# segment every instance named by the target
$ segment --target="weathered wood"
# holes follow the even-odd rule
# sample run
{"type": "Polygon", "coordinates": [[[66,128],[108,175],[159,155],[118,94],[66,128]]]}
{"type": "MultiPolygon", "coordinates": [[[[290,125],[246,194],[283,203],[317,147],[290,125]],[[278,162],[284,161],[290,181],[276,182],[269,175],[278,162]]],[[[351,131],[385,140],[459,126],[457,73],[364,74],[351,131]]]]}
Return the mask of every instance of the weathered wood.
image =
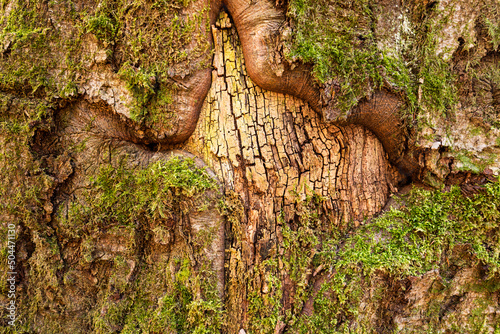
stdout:
{"type": "MultiPolygon", "coordinates": [[[[212,27],[216,46],[212,85],[201,113],[200,121],[195,132],[184,148],[202,157],[222,181],[226,192],[234,192],[241,202],[243,210],[240,220],[241,235],[229,237],[226,252],[226,305],[229,319],[227,332],[232,333],[248,327],[248,305],[249,294],[266,295],[266,280],[261,263],[272,253],[283,251],[281,231],[283,224],[292,224],[297,214],[297,203],[314,193],[322,196],[324,209],[329,215],[328,224],[343,225],[353,221],[357,224],[362,223],[364,219],[378,212],[384,206],[391,188],[398,182],[398,174],[388,161],[381,143],[369,130],[357,125],[339,126],[326,124],[319,115],[304,102],[291,96],[264,90],[254,84],[247,74],[237,33],[231,25],[223,24],[229,20],[224,12],[216,27],[212,27]]],[[[284,306],[283,312],[290,307],[296,287],[291,284],[288,270],[284,269],[279,272],[283,282],[290,282],[283,286],[283,293],[289,293],[291,298],[284,306]]]]}

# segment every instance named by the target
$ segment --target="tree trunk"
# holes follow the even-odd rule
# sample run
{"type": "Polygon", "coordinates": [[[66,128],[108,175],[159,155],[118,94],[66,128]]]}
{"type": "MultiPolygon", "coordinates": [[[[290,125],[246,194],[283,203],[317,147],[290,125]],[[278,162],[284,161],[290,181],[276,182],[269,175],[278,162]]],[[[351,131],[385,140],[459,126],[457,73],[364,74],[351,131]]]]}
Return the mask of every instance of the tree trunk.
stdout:
{"type": "Polygon", "coordinates": [[[500,328],[499,187],[500,122],[499,1],[467,0],[414,1],[242,0],[95,1],[90,5],[83,1],[14,0],[3,3],[0,39],[0,168],[4,177],[0,180],[1,262],[0,327],[4,333],[388,333],[494,333],[500,328]]]}

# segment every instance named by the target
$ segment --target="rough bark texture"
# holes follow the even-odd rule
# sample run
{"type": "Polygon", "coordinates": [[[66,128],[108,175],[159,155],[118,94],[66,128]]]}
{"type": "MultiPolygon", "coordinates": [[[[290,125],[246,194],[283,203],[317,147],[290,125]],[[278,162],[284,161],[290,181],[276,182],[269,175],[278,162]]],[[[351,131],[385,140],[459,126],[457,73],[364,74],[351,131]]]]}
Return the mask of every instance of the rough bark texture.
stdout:
{"type": "MultiPolygon", "coordinates": [[[[236,332],[241,328],[248,329],[249,320],[248,313],[250,294],[255,293],[265,295],[268,284],[263,262],[274,254],[284,255],[282,225],[296,225],[301,203],[314,194],[323,197],[321,212],[325,215],[322,229],[329,230],[331,226],[346,226],[350,221],[359,224],[366,218],[380,211],[400,176],[387,160],[383,147],[373,134],[362,126],[352,125],[341,127],[325,124],[319,115],[304,102],[294,97],[264,90],[254,84],[247,74],[237,34],[229,18],[225,14],[213,29],[216,49],[212,77],[212,87],[207,98],[197,130],[185,149],[199,153],[224,183],[225,192],[234,193],[232,200],[241,201],[240,221],[229,231],[226,282],[228,317],[233,320],[229,323],[228,332],[236,332]]],[[[292,284],[289,270],[280,268],[279,279],[284,282],[283,290],[285,301],[280,313],[284,315],[292,306],[296,288],[292,284]]]]}
{"type": "Polygon", "coordinates": [[[242,0],[229,1],[224,1],[233,19],[241,37],[241,43],[249,75],[259,87],[272,91],[289,94],[299,98],[309,103],[310,107],[323,115],[325,121],[340,124],[360,124],[372,131],[381,141],[392,162],[401,166],[406,173],[411,175],[416,173],[417,162],[413,156],[413,152],[404,152],[415,148],[408,148],[405,139],[403,125],[400,119],[400,109],[402,104],[399,98],[382,91],[377,92],[375,96],[360,102],[358,107],[351,111],[344,114],[337,108],[336,94],[338,91],[334,84],[320,90],[311,73],[311,67],[302,65],[296,65],[292,68],[282,59],[284,55],[275,55],[276,42],[280,39],[281,30],[285,24],[285,14],[283,8],[277,8],[274,2],[267,0],[254,1],[242,0]]]}
{"type": "MultiPolygon", "coordinates": [[[[159,205],[165,212],[157,215],[149,200],[137,216],[126,210],[124,218],[115,213],[130,205],[138,205],[143,199],[126,195],[142,192],[136,183],[127,183],[127,178],[119,176],[102,182],[93,178],[106,176],[103,170],[135,171],[145,170],[156,163],[167,163],[173,159],[195,159],[195,164],[189,168],[204,168],[205,164],[188,152],[177,150],[162,152],[151,151],[148,146],[132,143],[133,135],[128,136],[130,129],[120,115],[114,114],[106,103],[95,104],[79,101],[58,111],[52,132],[38,131],[34,139],[33,152],[40,157],[43,166],[52,176],[50,188],[46,192],[50,199],[44,203],[43,219],[30,228],[21,222],[19,232],[31,236],[28,243],[21,246],[19,259],[28,270],[17,292],[27,296],[21,307],[32,316],[25,328],[41,333],[62,333],[115,332],[143,326],[135,315],[129,318],[132,304],[146,311],[150,304],[170,294],[180,299],[175,290],[179,280],[192,299],[224,297],[224,223],[215,204],[220,195],[217,188],[208,191],[195,201],[168,203],[172,196],[179,196],[179,188],[173,193],[162,193],[159,205]],[[117,197],[105,200],[121,182],[127,187],[117,193],[117,197]],[[189,275],[189,281],[183,280],[176,276],[179,271],[189,275]],[[54,250],[46,249],[46,239],[53,243],[54,250]],[[111,205],[99,214],[100,206],[111,205]],[[105,192],[93,190],[104,186],[105,192]],[[112,182],[110,187],[106,187],[106,182],[112,182]],[[206,283],[195,282],[201,279],[206,283]],[[94,205],[95,198],[99,206],[94,205]]],[[[145,196],[155,189],[154,172],[145,178],[145,196]]],[[[177,330],[174,324],[159,326],[165,330],[177,330]]],[[[208,178],[217,178],[212,171],[206,170],[208,178]]]]}
{"type": "Polygon", "coordinates": [[[5,177],[0,179],[1,305],[8,305],[7,255],[16,252],[17,328],[8,325],[8,310],[2,306],[0,326],[5,333],[381,333],[497,333],[500,329],[500,257],[499,171],[500,5],[497,0],[390,1],[264,0],[194,0],[74,1],[14,0],[1,3],[4,20],[0,22],[0,170],[5,177]],[[337,100],[355,77],[367,91],[354,93],[354,106],[341,113],[337,100]],[[309,20],[321,20],[325,37],[298,28],[309,20]],[[331,76],[347,74],[321,83],[314,73],[323,64],[331,76]],[[300,61],[319,45],[335,54],[315,53],[310,65],[300,61]],[[16,227],[16,247],[7,247],[8,226],[16,227]],[[299,56],[287,54],[302,39],[309,43],[299,56]],[[362,54],[368,72],[353,65],[362,54]],[[404,202],[390,196],[403,188],[404,202]],[[409,191],[409,181],[424,187],[409,191]],[[339,60],[340,69],[325,65],[339,60]]]}

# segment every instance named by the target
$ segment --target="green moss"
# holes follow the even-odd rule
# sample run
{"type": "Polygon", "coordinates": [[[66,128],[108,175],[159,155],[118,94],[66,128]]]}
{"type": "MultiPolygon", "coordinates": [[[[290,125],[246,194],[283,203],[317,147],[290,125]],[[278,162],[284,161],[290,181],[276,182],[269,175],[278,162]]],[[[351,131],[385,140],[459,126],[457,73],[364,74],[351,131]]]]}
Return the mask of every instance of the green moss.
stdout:
{"type": "MultiPolygon", "coordinates": [[[[187,257],[177,257],[173,262],[179,267],[175,273],[163,265],[143,266],[139,272],[138,279],[122,286],[110,285],[113,287],[107,290],[93,316],[96,333],[106,333],[118,331],[122,333],[155,333],[159,332],[184,333],[213,333],[221,330],[224,319],[221,301],[217,294],[214,276],[209,274],[208,264],[205,264],[201,271],[193,272],[193,265],[187,257]]],[[[119,265],[115,261],[115,271],[123,279],[129,269],[126,265],[125,273],[120,273],[119,265]]]]}
{"type": "Polygon", "coordinates": [[[241,243],[243,239],[243,233],[241,223],[244,218],[244,205],[242,200],[236,192],[232,190],[227,190],[224,195],[219,204],[219,210],[231,227],[230,233],[227,237],[232,240],[237,244],[241,243]]]}
{"type": "MultiPolygon", "coordinates": [[[[283,227],[283,256],[275,255],[264,262],[260,272],[264,272],[269,288],[266,294],[255,293],[250,296],[249,313],[254,332],[272,333],[278,321],[286,323],[290,332],[299,333],[319,332],[324,333],[375,333],[375,324],[365,318],[367,310],[360,307],[360,302],[364,300],[366,291],[377,290],[369,297],[373,307],[383,309],[391,293],[384,284],[394,285],[408,277],[420,275],[437,268],[444,278],[451,265],[462,268],[479,266],[488,269],[486,280],[478,285],[462,286],[463,291],[481,291],[496,292],[498,288],[500,257],[499,220],[500,182],[485,185],[483,192],[469,197],[464,197],[458,187],[446,192],[438,190],[431,191],[415,188],[404,198],[404,205],[398,210],[392,209],[370,222],[358,228],[341,229],[324,224],[320,209],[321,198],[316,196],[310,197],[305,201],[297,201],[297,220],[291,225],[283,227]],[[281,301],[283,291],[278,279],[278,273],[285,271],[295,287],[287,292],[293,296],[293,303],[287,313],[283,312],[281,301]],[[325,280],[318,291],[312,291],[306,278],[319,267],[326,271],[325,280]],[[301,315],[305,300],[313,299],[313,316],[301,315]],[[387,283],[381,283],[380,277],[386,277],[387,283]],[[466,257],[461,252],[469,253],[466,257]]],[[[436,281],[429,293],[435,294],[434,302],[425,310],[430,327],[437,331],[440,324],[439,316],[446,308],[447,279],[436,281]]],[[[477,319],[484,319],[483,313],[478,311],[477,319]]],[[[388,323],[382,326],[394,326],[388,323]]]]}
{"type": "MultiPolygon", "coordinates": [[[[132,271],[131,260],[135,262],[141,238],[153,239],[154,231],[163,226],[176,215],[186,214],[198,206],[201,209],[206,207],[201,196],[204,191],[216,189],[216,182],[203,169],[197,168],[192,160],[188,159],[173,158],[166,162],[160,161],[140,170],[127,168],[125,159],[115,168],[109,165],[102,167],[91,181],[92,187],[82,195],[84,203],[74,203],[62,221],[62,231],[81,239],[84,260],[80,265],[99,263],[99,258],[94,256],[97,243],[92,237],[100,234],[94,229],[98,227],[124,240],[127,251],[114,259],[112,272],[107,283],[108,287],[101,292],[92,319],[93,326],[98,334],[118,331],[125,333],[164,332],[185,332],[210,333],[219,329],[223,322],[221,302],[217,294],[215,277],[210,268],[212,262],[205,258],[198,259],[203,265],[195,271],[194,265],[187,254],[173,262],[180,267],[175,270],[165,266],[168,262],[153,264],[141,263],[134,280],[128,279],[132,271]],[[152,227],[152,231],[141,231],[142,226],[152,227]]],[[[167,228],[166,233],[174,233],[167,228]]]]}
{"type": "Polygon", "coordinates": [[[294,0],[289,2],[287,14],[292,21],[293,37],[289,46],[291,51],[287,56],[292,59],[298,59],[313,64],[315,77],[322,83],[332,81],[340,85],[340,95],[336,96],[339,108],[343,111],[348,111],[364,97],[370,95],[372,91],[384,86],[395,92],[403,93],[410,114],[417,113],[423,110],[441,114],[448,112],[457,102],[456,78],[452,72],[451,64],[440,57],[436,51],[439,36],[447,19],[447,13],[438,13],[436,9],[426,10],[423,23],[420,16],[411,27],[411,33],[402,32],[402,41],[395,41],[401,49],[400,53],[393,50],[382,50],[377,47],[377,36],[372,35],[376,20],[373,15],[373,9],[380,5],[368,0],[340,1],[334,4],[328,1],[294,0]],[[390,56],[387,51],[392,51],[390,56]]]}
{"type": "MultiPolygon", "coordinates": [[[[53,254],[54,246],[54,239],[46,235],[48,231],[44,223],[44,206],[48,190],[53,184],[53,180],[41,170],[41,162],[35,160],[30,149],[30,139],[33,135],[35,129],[29,123],[35,122],[45,115],[50,115],[48,104],[44,101],[20,98],[4,93],[0,93],[0,157],[0,170],[2,174],[0,181],[0,215],[3,221],[3,226],[0,236],[7,241],[7,223],[16,225],[17,233],[23,229],[30,229],[38,251],[34,257],[41,260],[46,267],[43,269],[33,263],[24,263],[33,267],[33,276],[46,279],[47,287],[51,286],[58,264],[53,254]],[[51,265],[55,260],[56,264],[52,269],[51,265]],[[39,275],[42,270],[46,271],[43,275],[39,275]]],[[[7,278],[7,243],[1,242],[0,247],[1,260],[0,264],[2,271],[0,277],[3,283],[7,278]]],[[[17,315],[21,317],[28,312],[26,303],[18,302],[17,315]]],[[[2,302],[6,301],[6,284],[2,283],[0,287],[2,292],[2,302]]],[[[14,332],[9,326],[0,326],[0,331],[7,333],[14,332]]],[[[16,242],[19,248],[23,236],[18,234],[16,242]]],[[[6,314],[4,309],[0,311],[0,316],[6,320],[6,314]]],[[[34,300],[39,297],[34,294],[30,296],[30,300],[34,300]]],[[[18,264],[21,259],[17,248],[18,264]]],[[[18,292],[18,301],[23,298],[18,292]]],[[[15,269],[20,270],[19,266],[15,269]]]]}
{"type": "Polygon", "coordinates": [[[314,75],[322,83],[332,80],[337,81],[340,86],[339,106],[343,111],[347,111],[356,104],[359,100],[370,92],[370,87],[379,88],[383,83],[380,67],[383,63],[387,62],[397,66],[395,60],[384,56],[381,52],[377,52],[370,28],[371,11],[368,0],[342,1],[333,4],[329,1],[294,0],[289,2],[287,15],[293,20],[293,39],[288,57],[292,59],[297,59],[314,64],[314,75]]]}
{"type": "Polygon", "coordinates": [[[450,116],[458,100],[457,75],[452,71],[453,64],[451,59],[444,59],[438,48],[441,35],[449,21],[449,17],[455,9],[455,4],[439,11],[436,7],[414,9],[413,14],[412,32],[404,36],[405,43],[401,54],[410,72],[409,90],[413,93],[407,94],[409,105],[409,113],[420,114],[424,113],[424,117],[421,121],[425,122],[425,113],[429,113],[435,116],[450,116]]]}
{"type": "Polygon", "coordinates": [[[20,1],[14,0],[9,5],[10,9],[8,13],[3,16],[0,22],[0,42],[4,48],[4,53],[0,60],[0,86],[3,90],[16,91],[22,96],[31,97],[42,97],[48,100],[60,97],[67,98],[76,93],[76,86],[75,82],[76,74],[81,68],[80,64],[83,57],[80,47],[80,34],[78,30],[78,22],[73,22],[74,27],[63,31],[59,27],[55,28],[49,14],[51,11],[60,12],[60,17],[69,18],[75,17],[67,3],[57,4],[51,1],[47,4],[38,0],[20,1]]]}
{"type": "Polygon", "coordinates": [[[133,120],[151,126],[168,127],[173,123],[171,105],[176,86],[171,77],[177,74],[183,77],[192,71],[208,65],[209,58],[208,41],[203,36],[208,30],[208,8],[186,11],[192,0],[168,0],[151,2],[146,0],[128,2],[101,0],[83,16],[83,25],[85,33],[94,35],[103,45],[118,64],[120,77],[125,81],[132,96],[131,115],[133,120]],[[181,64],[179,68],[182,73],[176,73],[173,68],[181,64]]]}
{"type": "Polygon", "coordinates": [[[468,321],[471,325],[471,333],[491,333],[490,329],[488,325],[488,318],[485,312],[488,308],[495,305],[491,300],[487,299],[479,299],[474,302],[474,309],[469,317],[468,321]]]}
{"type": "Polygon", "coordinates": [[[3,29],[0,37],[4,45],[10,47],[9,62],[3,61],[0,73],[0,83],[4,88],[11,89],[19,88],[27,84],[31,86],[31,93],[36,92],[40,87],[53,84],[47,77],[47,69],[45,65],[51,60],[43,59],[43,53],[48,52],[47,38],[50,38],[51,32],[45,25],[45,21],[40,11],[39,4],[35,2],[22,2],[20,1],[13,4],[13,8],[9,15],[3,17],[3,29]],[[25,51],[26,49],[37,50],[34,54],[25,51]]]}
{"type": "MultiPolygon", "coordinates": [[[[199,38],[208,20],[207,8],[187,16],[180,14],[191,1],[134,2],[130,16],[124,14],[125,5],[120,1],[99,1],[78,11],[72,1],[13,1],[0,9],[5,12],[0,22],[0,41],[3,53],[0,59],[0,119],[0,165],[3,177],[0,183],[1,215],[30,233],[22,237],[22,244],[34,249],[25,265],[29,279],[27,297],[23,296],[18,315],[22,323],[18,331],[51,333],[95,331],[108,333],[124,327],[128,332],[138,332],[138,328],[158,333],[177,326],[170,323],[171,313],[187,319],[180,327],[185,332],[215,332],[221,328],[223,320],[222,309],[208,259],[197,258],[205,267],[189,263],[191,278],[179,284],[171,276],[162,280],[163,286],[154,287],[159,264],[137,269],[137,283],[128,279],[132,261],[137,263],[142,235],[146,241],[155,237],[152,232],[140,230],[144,224],[152,224],[152,230],[165,229],[165,221],[196,207],[201,210],[208,207],[200,193],[215,188],[215,181],[190,160],[175,159],[140,170],[134,170],[122,164],[114,168],[108,165],[102,168],[88,184],[96,188],[79,190],[82,202],[73,202],[67,216],[51,215],[52,196],[56,181],[30,147],[35,131],[40,128],[49,131],[55,102],[75,97],[89,66],[93,61],[84,50],[82,40],[89,41],[92,34],[106,50],[109,59],[116,61],[124,80],[128,83],[138,108],[134,110],[137,121],[147,121],[149,125],[164,120],[159,117],[171,103],[173,90],[168,69],[182,62],[181,68],[189,68],[193,62],[203,67],[199,58],[208,57],[208,42],[199,38]],[[102,231],[123,239],[126,248],[121,262],[100,260],[98,247],[102,231]],[[183,289],[190,297],[171,309],[172,304],[162,312],[164,320],[158,319],[158,294],[165,291],[165,297],[178,303],[176,288],[183,289]],[[66,247],[73,248],[79,253],[70,271],[62,255],[66,247]],[[123,30],[126,24],[136,23],[136,17],[151,24],[138,23],[133,36],[123,30]],[[132,50],[143,31],[139,26],[149,31],[141,47],[132,50]],[[71,318],[72,307],[84,307],[75,311],[84,318],[71,318]],[[95,279],[98,285],[89,287],[88,279],[81,275],[95,279]],[[188,43],[193,53],[187,53],[182,50],[188,43]],[[96,269],[97,279],[89,273],[96,269]],[[77,297],[69,303],[68,296],[77,297]],[[171,45],[161,44],[169,40],[171,45]]],[[[79,152],[85,148],[84,142],[74,149],[79,152]]],[[[201,245],[210,241],[204,240],[194,240],[201,245]]]]}
{"type": "MultiPolygon", "coordinates": [[[[204,266],[195,265],[188,261],[181,266],[183,274],[164,274],[161,286],[155,286],[163,262],[136,269],[137,281],[129,279],[132,261],[139,264],[138,253],[140,237],[146,233],[145,241],[152,239],[151,232],[140,230],[143,224],[160,227],[175,214],[183,214],[196,208],[207,208],[202,192],[216,188],[216,183],[203,169],[197,168],[192,160],[175,158],[167,162],[158,162],[143,169],[134,169],[126,166],[125,160],[115,168],[109,165],[103,166],[89,182],[94,188],[82,190],[81,202],[74,202],[68,215],[59,220],[53,215],[51,223],[47,223],[47,208],[55,181],[44,169],[40,160],[33,156],[30,145],[36,126],[44,126],[40,120],[50,117],[50,104],[41,100],[15,98],[5,94],[0,94],[0,137],[3,144],[0,150],[0,164],[4,177],[0,182],[1,216],[29,231],[20,242],[24,245],[32,243],[33,251],[25,265],[29,277],[27,295],[18,296],[23,302],[17,312],[21,320],[18,330],[28,332],[60,333],[67,332],[79,333],[92,329],[96,332],[109,333],[123,327],[130,332],[168,332],[170,316],[159,317],[158,294],[173,295],[172,300],[178,302],[176,288],[185,289],[191,297],[174,311],[188,319],[182,332],[213,332],[222,326],[223,319],[221,303],[217,295],[215,275],[211,271],[211,261],[200,256],[197,260],[204,266]],[[110,262],[100,259],[96,251],[102,231],[121,238],[127,250],[110,262]],[[78,255],[70,270],[62,257],[64,247],[76,247],[78,255]],[[88,287],[89,268],[97,271],[99,285],[88,287]],[[76,312],[83,312],[84,318],[72,318],[72,307],[86,307],[76,312]],[[186,281],[185,267],[189,267],[190,279],[186,281]],[[76,296],[74,303],[68,303],[68,296],[76,296]],[[175,283],[178,276],[182,283],[175,283]]],[[[8,332],[8,327],[2,327],[2,331],[8,332]]],[[[5,252],[3,243],[0,251],[5,252]]]]}
{"type": "Polygon", "coordinates": [[[209,66],[210,56],[209,43],[205,36],[209,31],[208,7],[197,10],[184,11],[185,7],[189,6],[192,1],[156,1],[152,5],[147,1],[137,1],[131,6],[124,4],[117,9],[117,19],[120,23],[120,27],[116,34],[116,51],[121,54],[121,63],[119,73],[125,81],[134,98],[132,106],[132,118],[149,126],[169,127],[174,122],[173,115],[174,111],[171,107],[172,99],[177,89],[173,76],[183,77],[196,70],[209,66]]]}
{"type": "Polygon", "coordinates": [[[278,219],[282,226],[283,243],[279,244],[277,250],[270,251],[271,255],[262,263],[258,271],[265,279],[266,293],[254,291],[249,295],[249,315],[250,329],[252,333],[273,333],[279,323],[287,323],[293,332],[310,332],[310,330],[327,333],[329,329],[335,328],[336,320],[331,321],[333,307],[324,306],[324,313],[320,311],[316,312],[314,316],[322,319],[321,326],[312,328],[301,315],[305,302],[311,295],[309,284],[311,270],[319,265],[317,251],[320,246],[320,241],[329,238],[335,238],[323,215],[322,206],[323,198],[316,194],[312,193],[301,199],[297,192],[294,192],[296,211],[292,222],[285,223],[283,215],[278,219]],[[283,272],[292,283],[285,292],[293,301],[290,308],[285,312],[283,307],[284,285],[283,272]]]}
{"type": "Polygon", "coordinates": [[[493,164],[497,159],[497,154],[493,152],[482,152],[483,156],[479,158],[472,153],[464,150],[459,150],[461,151],[454,152],[454,158],[458,160],[462,164],[458,169],[462,171],[469,171],[475,173],[481,173],[487,168],[493,164]]]}
{"type": "Polygon", "coordinates": [[[129,62],[126,62],[121,68],[119,74],[121,78],[127,83],[127,89],[131,92],[134,99],[134,104],[131,111],[131,118],[136,121],[141,122],[148,114],[148,105],[153,96],[156,94],[155,88],[156,78],[154,73],[146,71],[142,69],[136,69],[131,66],[129,62]]]}
{"type": "Polygon", "coordinates": [[[132,95],[131,115],[134,120],[147,126],[169,129],[176,120],[171,104],[177,88],[173,76],[183,77],[201,68],[209,67],[210,53],[208,40],[204,37],[209,30],[208,7],[195,10],[187,9],[193,1],[183,0],[155,1],[142,0],[131,2],[102,0],[80,9],[70,1],[55,2],[51,1],[47,4],[41,0],[20,1],[15,0],[8,6],[12,9],[0,21],[0,43],[5,51],[0,60],[0,87],[5,90],[18,92],[30,97],[42,97],[48,100],[72,98],[79,93],[78,88],[87,77],[86,72],[94,61],[82,41],[89,42],[89,35],[94,35],[107,54],[108,61],[113,62],[132,95]],[[56,18],[52,13],[58,13],[56,18]]]}
{"type": "Polygon", "coordinates": [[[500,277],[498,276],[494,276],[482,281],[477,283],[473,283],[471,287],[473,291],[482,292],[487,292],[491,294],[500,291],[500,277]]]}
{"type": "Polygon", "coordinates": [[[416,73],[414,80],[413,86],[420,90],[419,108],[435,114],[446,115],[454,106],[458,100],[456,81],[456,76],[452,71],[452,64],[450,60],[444,60],[443,55],[438,52],[438,43],[440,35],[448,22],[449,18],[455,7],[451,6],[441,11],[434,9],[426,11],[427,18],[416,29],[416,38],[409,43],[409,49],[405,51],[412,62],[413,72],[416,73]]]}
{"type": "MultiPolygon", "coordinates": [[[[428,56],[423,61],[419,75],[419,77],[423,79],[422,88],[422,99],[419,106],[434,113],[438,113],[444,116],[453,107],[458,100],[457,90],[455,85],[456,77],[451,71],[451,65],[436,56],[428,56]]],[[[423,48],[427,48],[427,46],[423,46],[423,48]]]]}
{"type": "Polygon", "coordinates": [[[393,90],[406,92],[409,102],[414,103],[416,99],[415,93],[411,87],[410,72],[402,60],[388,54],[383,50],[377,50],[375,37],[372,32],[373,16],[371,2],[366,0],[342,1],[333,4],[327,1],[294,0],[289,2],[288,15],[293,21],[294,36],[290,47],[291,51],[287,56],[293,59],[297,59],[314,64],[314,75],[322,83],[332,80],[340,85],[340,95],[335,97],[339,100],[338,106],[343,111],[348,111],[362,98],[369,95],[375,89],[379,89],[385,84],[390,85],[393,90]]]}
{"type": "Polygon", "coordinates": [[[491,238],[497,228],[496,224],[500,218],[497,206],[500,201],[500,183],[486,184],[484,194],[475,195],[471,197],[464,197],[458,188],[453,188],[450,192],[430,191],[414,189],[407,199],[407,205],[401,210],[392,210],[379,218],[372,224],[367,225],[361,228],[354,237],[348,239],[345,245],[350,245],[342,255],[344,259],[336,265],[341,266],[350,263],[362,264],[365,273],[371,273],[377,270],[383,270],[395,275],[406,274],[415,274],[427,271],[439,265],[441,254],[444,250],[460,244],[471,244],[475,255],[478,259],[491,266],[492,273],[497,271],[500,264],[498,254],[486,251],[486,249],[496,250],[498,241],[495,237],[491,238]]]}
{"type": "Polygon", "coordinates": [[[484,6],[484,10],[482,15],[482,19],[487,29],[487,32],[491,40],[492,45],[494,50],[497,51],[500,44],[500,10],[498,4],[494,2],[486,2],[484,6]]]}
{"type": "Polygon", "coordinates": [[[114,44],[121,25],[117,16],[117,10],[119,5],[121,5],[122,1],[113,1],[103,0],[95,7],[96,9],[93,15],[89,15],[84,18],[85,23],[84,27],[86,32],[92,34],[107,47],[114,44]]]}
{"type": "MultiPolygon", "coordinates": [[[[337,241],[331,241],[330,252],[327,247],[321,255],[333,267],[334,277],[332,281],[324,286],[331,293],[335,293],[337,301],[346,300],[347,304],[338,303],[332,312],[339,312],[339,307],[354,317],[358,308],[355,301],[359,299],[359,289],[352,286],[361,284],[357,281],[363,276],[369,281],[372,276],[381,272],[399,278],[416,275],[445,266],[446,256],[455,246],[467,244],[471,247],[473,256],[482,263],[488,265],[490,277],[498,277],[498,271],[500,267],[498,230],[500,194],[500,183],[485,185],[484,193],[465,198],[458,188],[453,188],[450,192],[430,191],[415,189],[406,197],[406,205],[399,210],[392,210],[357,230],[347,238],[340,249],[337,241]]],[[[332,308],[330,299],[320,295],[315,302],[315,307],[321,312],[325,303],[332,308]]],[[[471,266],[474,262],[465,264],[471,266]]]]}
{"type": "Polygon", "coordinates": [[[0,97],[2,104],[0,108],[0,139],[3,143],[0,152],[0,166],[3,177],[0,183],[0,197],[2,202],[1,213],[12,219],[16,224],[22,222],[28,227],[37,229],[40,225],[39,221],[43,212],[42,205],[46,196],[45,192],[53,185],[53,179],[41,171],[41,162],[35,160],[30,149],[30,140],[34,134],[35,128],[29,125],[38,122],[43,118],[49,118],[51,114],[50,109],[50,104],[42,100],[17,98],[11,95],[2,93],[0,97]]]}
{"type": "Polygon", "coordinates": [[[297,209],[296,213],[297,217],[297,225],[293,229],[285,223],[282,230],[283,238],[283,248],[286,253],[286,258],[284,263],[291,280],[296,287],[295,294],[296,303],[293,308],[301,309],[306,297],[307,277],[308,269],[312,266],[317,247],[319,243],[319,235],[315,231],[320,228],[321,224],[320,217],[320,209],[323,198],[315,194],[307,196],[303,201],[296,199],[296,203],[297,209]]]}
{"type": "Polygon", "coordinates": [[[205,191],[216,188],[216,181],[203,170],[196,167],[193,160],[175,157],[166,162],[160,161],[152,164],[145,169],[133,170],[127,168],[125,159],[116,168],[110,165],[102,167],[97,175],[91,179],[92,188],[82,194],[84,203],[73,203],[70,209],[63,219],[65,225],[71,228],[73,232],[77,233],[87,226],[99,225],[104,222],[135,226],[139,221],[162,220],[170,218],[174,212],[179,210],[184,213],[189,211],[196,198],[200,200],[200,195],[205,191]]]}
{"type": "Polygon", "coordinates": [[[274,257],[263,262],[261,265],[260,271],[265,273],[265,283],[267,287],[267,291],[265,294],[255,291],[251,291],[248,298],[249,300],[248,312],[250,329],[252,333],[273,333],[276,327],[279,322],[285,320],[285,317],[282,311],[282,307],[283,287],[282,282],[277,275],[278,262],[274,257]]]}

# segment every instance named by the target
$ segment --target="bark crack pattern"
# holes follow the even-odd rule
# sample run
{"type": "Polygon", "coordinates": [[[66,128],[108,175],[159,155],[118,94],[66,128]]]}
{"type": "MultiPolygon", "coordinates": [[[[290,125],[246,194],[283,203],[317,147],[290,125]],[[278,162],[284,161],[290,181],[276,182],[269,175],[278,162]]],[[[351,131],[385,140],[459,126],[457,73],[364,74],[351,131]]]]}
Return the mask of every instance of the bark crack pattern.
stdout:
{"type": "MultiPolygon", "coordinates": [[[[299,98],[265,90],[257,86],[247,74],[238,36],[226,13],[222,12],[221,17],[212,28],[216,47],[212,74],[212,84],[201,112],[200,121],[194,134],[182,148],[201,157],[222,181],[225,192],[235,194],[240,198],[243,208],[240,220],[240,234],[229,241],[226,258],[226,293],[228,293],[226,304],[230,319],[240,319],[240,323],[234,321],[235,328],[228,328],[228,332],[238,332],[240,325],[247,323],[248,299],[251,292],[266,289],[265,274],[258,269],[269,254],[278,251],[283,240],[281,229],[283,224],[292,224],[297,211],[297,202],[314,193],[323,197],[324,212],[328,213],[330,224],[343,225],[353,221],[357,224],[380,210],[385,204],[391,189],[398,180],[399,174],[389,161],[382,145],[372,132],[359,125],[347,125],[341,127],[323,122],[320,115],[299,98]]],[[[282,271],[282,282],[290,282],[289,273],[282,271]]]]}

